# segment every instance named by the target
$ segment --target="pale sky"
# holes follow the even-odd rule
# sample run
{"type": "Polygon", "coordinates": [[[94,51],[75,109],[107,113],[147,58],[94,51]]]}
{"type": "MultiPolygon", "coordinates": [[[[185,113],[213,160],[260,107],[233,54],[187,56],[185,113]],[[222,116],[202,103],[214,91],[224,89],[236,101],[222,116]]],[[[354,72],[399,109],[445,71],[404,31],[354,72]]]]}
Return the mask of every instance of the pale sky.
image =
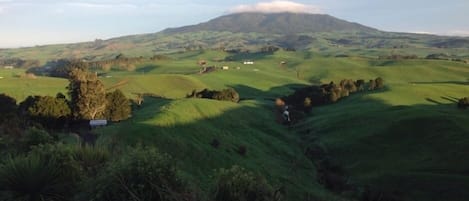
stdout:
{"type": "Polygon", "coordinates": [[[0,0],[0,47],[14,47],[86,41],[91,41],[98,38],[103,39],[132,34],[150,33],[157,32],[169,27],[176,27],[204,22],[219,16],[234,12],[250,11],[271,12],[292,12],[325,13],[346,20],[387,31],[429,33],[445,35],[460,35],[469,36],[469,0],[448,0],[444,1],[410,0],[309,0],[286,1],[282,0],[268,0],[264,1],[248,0],[237,1],[231,0],[167,0],[163,1],[159,0],[0,0]]]}

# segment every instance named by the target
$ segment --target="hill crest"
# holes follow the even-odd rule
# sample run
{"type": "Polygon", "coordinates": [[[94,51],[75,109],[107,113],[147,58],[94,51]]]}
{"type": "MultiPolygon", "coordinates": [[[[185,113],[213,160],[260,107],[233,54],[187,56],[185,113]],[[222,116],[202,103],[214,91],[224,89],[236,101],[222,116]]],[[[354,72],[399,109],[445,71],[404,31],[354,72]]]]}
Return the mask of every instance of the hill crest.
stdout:
{"type": "Polygon", "coordinates": [[[182,33],[202,31],[226,31],[236,33],[258,33],[281,34],[315,33],[320,32],[375,32],[379,30],[370,27],[336,18],[332,16],[325,14],[295,13],[288,12],[280,13],[268,13],[246,12],[244,13],[236,13],[222,16],[203,23],[176,28],[172,28],[166,29],[161,32],[168,34],[182,33]]]}

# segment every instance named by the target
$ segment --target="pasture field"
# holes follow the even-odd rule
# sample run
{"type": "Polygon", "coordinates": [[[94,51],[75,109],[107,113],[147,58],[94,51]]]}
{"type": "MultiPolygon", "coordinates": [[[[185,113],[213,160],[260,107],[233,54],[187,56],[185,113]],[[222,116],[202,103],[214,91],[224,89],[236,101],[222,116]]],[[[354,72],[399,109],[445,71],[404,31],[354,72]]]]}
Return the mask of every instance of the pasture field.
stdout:
{"type": "MultiPolygon", "coordinates": [[[[469,95],[469,65],[458,62],[430,60],[382,60],[360,57],[327,57],[317,52],[295,52],[279,51],[272,54],[232,54],[214,51],[195,51],[170,55],[168,59],[140,65],[135,71],[110,71],[101,79],[109,90],[120,88],[131,98],[137,93],[148,93],[158,95],[165,98],[146,98],[142,107],[135,110],[131,119],[97,130],[100,144],[121,147],[137,144],[154,145],[174,157],[186,176],[200,182],[201,188],[207,188],[214,169],[227,168],[236,164],[263,175],[276,187],[287,186],[289,200],[303,200],[307,197],[323,200],[340,200],[341,198],[326,190],[317,181],[316,169],[312,161],[304,156],[304,149],[313,144],[323,147],[329,156],[341,166],[349,177],[349,182],[361,186],[369,185],[386,192],[396,193],[406,200],[457,200],[462,197],[468,197],[469,177],[467,170],[469,163],[466,159],[469,152],[469,112],[455,108],[458,99],[469,95]],[[371,79],[383,77],[386,88],[380,91],[356,93],[334,104],[314,108],[306,118],[291,128],[276,122],[273,99],[292,93],[296,88],[313,84],[337,82],[343,79],[371,79]],[[220,89],[230,87],[238,91],[242,100],[239,104],[201,99],[184,99],[185,95],[196,89],[220,89]],[[230,66],[229,70],[220,70],[205,74],[197,74],[200,68],[196,62],[200,60],[206,60],[209,66],[230,66]],[[245,60],[255,61],[254,65],[242,65],[245,60]],[[238,153],[240,147],[247,148],[245,155],[238,153]],[[220,142],[218,149],[210,144],[215,140],[220,142]],[[232,61],[219,61],[229,55],[232,61]]],[[[22,71],[0,69],[0,92],[9,94],[20,100],[31,94],[54,95],[58,92],[64,92],[68,81],[64,79],[41,77],[35,79],[17,78],[22,71]]]]}

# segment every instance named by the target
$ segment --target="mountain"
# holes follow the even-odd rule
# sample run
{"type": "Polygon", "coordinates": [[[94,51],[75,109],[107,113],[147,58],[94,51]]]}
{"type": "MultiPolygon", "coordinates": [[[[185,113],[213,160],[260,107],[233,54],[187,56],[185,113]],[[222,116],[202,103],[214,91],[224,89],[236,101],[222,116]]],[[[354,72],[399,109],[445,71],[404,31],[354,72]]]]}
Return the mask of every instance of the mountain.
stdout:
{"type": "Polygon", "coordinates": [[[0,60],[16,58],[37,60],[41,63],[62,58],[75,58],[95,61],[112,59],[121,54],[130,57],[151,57],[155,55],[196,50],[220,50],[228,52],[257,52],[269,46],[274,46],[288,50],[306,50],[318,52],[325,55],[383,56],[398,52],[404,55],[416,55],[420,57],[425,57],[430,54],[438,54],[442,53],[466,58],[469,54],[469,38],[440,36],[424,34],[384,32],[370,27],[336,18],[329,15],[319,14],[279,13],[238,13],[219,17],[206,22],[195,25],[176,28],[171,28],[155,33],[125,36],[104,40],[97,40],[90,42],[70,44],[52,45],[13,49],[0,49],[0,60]]]}
{"type": "Polygon", "coordinates": [[[164,30],[163,33],[169,34],[206,31],[225,31],[237,33],[249,33],[253,32],[257,33],[274,34],[291,34],[306,33],[329,32],[375,32],[379,30],[356,23],[350,22],[333,17],[329,15],[319,14],[293,13],[237,13],[216,18],[207,22],[194,25],[177,28],[172,28],[164,30]]]}

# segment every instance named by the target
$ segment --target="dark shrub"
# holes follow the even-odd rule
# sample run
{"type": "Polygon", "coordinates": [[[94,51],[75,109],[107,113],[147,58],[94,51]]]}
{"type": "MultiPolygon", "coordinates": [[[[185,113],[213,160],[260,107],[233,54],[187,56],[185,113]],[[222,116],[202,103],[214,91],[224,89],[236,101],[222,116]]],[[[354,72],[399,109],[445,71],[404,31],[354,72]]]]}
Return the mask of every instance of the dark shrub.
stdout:
{"type": "Polygon", "coordinates": [[[0,94],[0,114],[4,115],[5,114],[11,113],[15,113],[17,109],[16,100],[13,98],[9,96],[4,94],[0,94]]]}
{"type": "Polygon", "coordinates": [[[25,133],[21,140],[22,142],[22,147],[23,151],[29,151],[30,147],[42,144],[49,144],[54,142],[54,140],[52,136],[48,133],[46,131],[35,128],[29,128],[25,133]]]}
{"type": "Polygon", "coordinates": [[[173,164],[173,160],[169,155],[161,153],[153,148],[146,148],[138,147],[127,150],[129,151],[117,161],[113,163],[103,171],[101,176],[97,180],[91,190],[91,197],[87,200],[101,200],[105,201],[112,200],[141,200],[164,201],[177,201],[192,200],[193,198],[179,175],[177,170],[173,164]]]}
{"type": "Polygon", "coordinates": [[[0,165],[0,198],[3,200],[18,200],[41,201],[45,200],[50,201],[65,201],[70,200],[73,196],[81,176],[77,165],[72,158],[72,149],[63,145],[39,145],[32,150],[28,156],[20,156],[6,160],[4,164],[0,165]]]}
{"type": "Polygon", "coordinates": [[[90,146],[86,146],[84,147],[78,147],[74,149],[76,149],[74,152],[73,157],[74,159],[77,163],[86,176],[91,177],[92,177],[96,176],[99,170],[105,166],[108,161],[110,157],[110,152],[106,149],[95,146],[94,147],[90,146]]]}
{"type": "Polygon", "coordinates": [[[218,139],[213,139],[211,143],[210,144],[212,147],[217,148],[219,147],[221,143],[220,142],[218,139]]]}
{"type": "Polygon", "coordinates": [[[247,153],[247,147],[243,145],[239,145],[241,146],[238,146],[237,153],[241,155],[241,156],[245,156],[247,153]]]}
{"type": "Polygon", "coordinates": [[[41,200],[56,201],[69,200],[70,194],[71,186],[67,185],[67,177],[64,177],[55,160],[46,160],[36,155],[25,157],[19,157],[7,159],[4,163],[0,165],[0,199],[7,201],[27,200],[28,201],[43,201],[41,200]]]}
{"type": "Polygon", "coordinates": [[[462,109],[466,109],[469,105],[469,97],[465,97],[461,99],[458,101],[458,107],[462,109]]]}
{"type": "Polygon", "coordinates": [[[270,201],[274,200],[274,194],[272,188],[263,177],[254,174],[238,166],[234,166],[230,169],[222,169],[217,172],[214,193],[213,201],[270,201]]]}

